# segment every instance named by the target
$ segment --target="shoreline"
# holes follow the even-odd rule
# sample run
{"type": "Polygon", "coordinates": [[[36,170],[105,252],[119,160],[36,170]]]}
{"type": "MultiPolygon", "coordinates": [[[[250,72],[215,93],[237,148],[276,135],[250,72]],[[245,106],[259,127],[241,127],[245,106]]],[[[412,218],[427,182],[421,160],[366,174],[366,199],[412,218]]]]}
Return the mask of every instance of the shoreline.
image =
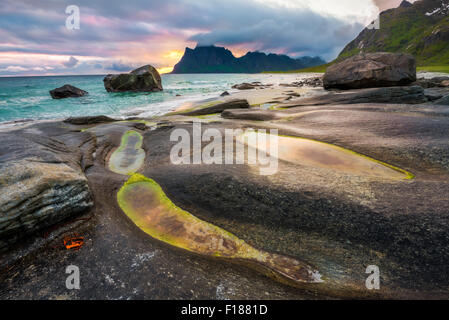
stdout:
{"type": "MultiPolygon", "coordinates": [[[[165,94],[173,93],[173,97],[169,97],[170,99],[163,101],[157,101],[153,102],[141,101],[141,105],[136,105],[123,109],[117,110],[112,114],[108,112],[89,112],[85,115],[95,116],[93,115],[107,115],[121,119],[138,116],[142,117],[155,116],[162,116],[167,113],[174,111],[182,105],[186,103],[198,103],[204,100],[220,98],[220,94],[224,91],[234,94],[239,93],[239,90],[230,88],[231,84],[212,92],[195,92],[177,97],[174,96],[175,93],[189,86],[184,84],[179,85],[168,83],[165,87],[165,94]]],[[[54,117],[42,119],[36,119],[25,115],[25,117],[2,121],[0,123],[0,128],[4,130],[5,127],[14,127],[16,123],[26,122],[31,121],[36,122],[50,120],[57,120],[71,116],[76,116],[76,113],[71,115],[68,111],[68,115],[63,117],[54,117]]],[[[267,82],[271,80],[270,78],[277,78],[277,74],[232,74],[237,77],[235,81],[243,81],[248,75],[250,80],[256,81],[259,78],[263,78],[267,82]]],[[[98,96],[100,94],[105,95],[104,89],[99,88],[100,92],[93,92],[91,96],[87,95],[85,99],[105,99],[98,96]]],[[[286,80],[294,81],[297,79],[304,78],[304,75],[295,75],[286,77],[286,80]]],[[[73,108],[78,108],[79,98],[68,98],[73,100],[67,100],[73,104],[73,108]]],[[[219,74],[195,74],[195,76],[205,76],[207,79],[219,76],[219,74]]],[[[130,93],[129,97],[146,97],[145,93],[137,94],[130,93]]],[[[114,93],[109,97],[110,103],[114,103],[114,93]]],[[[97,107],[95,101],[92,103],[87,102],[89,106],[91,103],[93,108],[97,107]]],[[[57,104],[67,103],[67,101],[57,101],[51,103],[59,103],[57,104]]],[[[188,79],[188,75],[181,75],[183,79],[188,79]]],[[[58,104],[53,107],[46,107],[49,109],[58,108],[58,104]]],[[[310,74],[306,76],[311,78],[315,74],[310,74]]],[[[48,95],[47,101],[52,101],[48,95]]],[[[123,96],[119,93],[118,98],[123,96]]],[[[280,83],[283,80],[276,80],[280,83]]],[[[201,84],[197,90],[201,89],[201,84]]],[[[232,82],[233,77],[229,78],[232,82]]],[[[228,73],[224,76],[230,76],[228,73]]],[[[194,88],[194,83],[191,87],[194,88]]],[[[126,98],[126,93],[123,97],[126,98]]],[[[96,77],[96,75],[91,76],[96,77]]]]}
{"type": "MultiPolygon", "coordinates": [[[[153,110],[155,114],[162,115],[171,111],[184,101],[195,101],[220,95],[224,90],[230,90],[231,85],[248,80],[268,82],[268,78],[279,79],[286,79],[285,82],[295,81],[298,76],[294,75],[283,76],[255,74],[238,74],[234,75],[208,74],[197,74],[193,75],[163,75],[164,91],[150,94],[140,93],[106,93],[101,77],[95,76],[70,78],[64,79],[52,77],[39,80],[31,78],[12,79],[10,82],[5,82],[0,91],[1,100],[0,105],[0,117],[1,123],[27,119],[39,120],[44,119],[56,119],[73,116],[109,114],[111,116],[126,117],[128,113],[138,114],[146,113],[142,116],[150,116],[153,110]],[[64,84],[64,82],[70,82],[90,93],[86,96],[78,98],[71,98],[63,101],[51,99],[47,91],[64,84]]],[[[8,81],[8,77],[3,80],[8,81]]]]}
{"type": "MultiPolygon", "coordinates": [[[[119,111],[120,115],[110,115],[122,120],[128,117],[152,117],[151,113],[155,111],[153,107],[164,106],[171,104],[175,105],[171,109],[165,113],[160,113],[154,116],[162,116],[168,113],[175,111],[182,105],[188,103],[197,104],[209,99],[220,98],[219,96],[223,91],[219,90],[219,91],[207,93],[207,97],[201,96],[205,94],[196,93],[189,96],[183,96],[174,98],[174,99],[161,102],[153,102],[149,104],[143,104],[132,109],[119,111]]],[[[15,125],[19,123],[30,122],[36,123],[49,120],[56,121],[63,119],[58,117],[43,119],[35,119],[27,117],[27,118],[2,121],[0,123],[0,130],[6,130],[7,127],[15,127],[15,125]]],[[[419,71],[416,77],[428,79],[439,76],[448,76],[449,73],[442,73],[419,71]]],[[[298,76],[298,79],[311,78],[324,75],[321,73],[317,73],[309,72],[307,73],[288,73],[294,77],[298,76]]],[[[237,97],[246,97],[238,90],[228,88],[227,91],[237,97]]],[[[272,76],[279,76],[279,73],[265,73],[261,74],[250,74],[251,76],[260,75],[269,77],[272,76]]],[[[100,112],[98,113],[88,114],[92,116],[99,115],[108,115],[108,113],[100,112]]],[[[174,88],[168,87],[168,90],[177,90],[174,88]]],[[[243,76],[247,74],[236,74],[235,75],[243,76]]],[[[214,74],[203,74],[206,75],[216,75],[214,74]]],[[[52,76],[45,76],[51,79],[52,76]]],[[[63,77],[73,77],[71,76],[60,76],[63,77]]],[[[99,76],[97,75],[88,75],[91,76],[99,76]]],[[[19,77],[22,78],[30,78],[28,77],[19,77]]]]}

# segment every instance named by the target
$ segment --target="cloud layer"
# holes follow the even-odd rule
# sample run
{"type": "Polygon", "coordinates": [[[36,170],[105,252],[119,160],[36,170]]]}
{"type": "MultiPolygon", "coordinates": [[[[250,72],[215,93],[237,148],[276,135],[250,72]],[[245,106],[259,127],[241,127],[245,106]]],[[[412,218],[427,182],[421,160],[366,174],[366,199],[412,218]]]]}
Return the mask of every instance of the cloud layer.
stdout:
{"type": "MultiPolygon", "coordinates": [[[[207,0],[153,0],[149,1],[135,0],[122,1],[116,0],[77,0],[80,11],[80,30],[70,30],[66,29],[66,7],[72,5],[73,1],[42,0],[38,2],[33,0],[2,0],[0,4],[0,75],[77,74],[124,72],[141,65],[150,63],[159,68],[166,68],[175,65],[186,46],[194,46],[198,43],[227,46],[238,55],[254,50],[287,54],[292,56],[317,55],[329,60],[334,58],[345,44],[354,38],[362,29],[375,5],[371,0],[341,0],[339,6],[335,6],[335,0],[207,0]]],[[[395,1],[374,0],[377,6],[397,5],[395,1]]]]}

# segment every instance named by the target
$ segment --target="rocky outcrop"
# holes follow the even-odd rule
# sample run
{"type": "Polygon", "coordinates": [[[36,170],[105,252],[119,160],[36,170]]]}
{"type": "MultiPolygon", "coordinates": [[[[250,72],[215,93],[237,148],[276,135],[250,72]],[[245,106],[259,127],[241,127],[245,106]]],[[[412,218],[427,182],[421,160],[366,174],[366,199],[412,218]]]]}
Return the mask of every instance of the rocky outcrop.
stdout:
{"type": "Polygon", "coordinates": [[[182,115],[191,116],[196,116],[207,115],[216,113],[220,113],[228,109],[246,109],[250,108],[250,106],[247,100],[241,99],[233,99],[235,100],[230,100],[226,102],[212,105],[212,106],[205,107],[195,110],[183,113],[182,114],[182,115]]]}
{"type": "Polygon", "coordinates": [[[434,102],[435,104],[440,105],[444,105],[449,106],[449,94],[441,98],[434,102]]]}
{"type": "Polygon", "coordinates": [[[413,56],[407,54],[383,53],[379,53],[359,54],[327,68],[324,78],[324,89],[351,89],[408,85],[416,80],[416,62],[413,56]]]}
{"type": "Polygon", "coordinates": [[[424,103],[428,101],[422,87],[418,86],[406,86],[402,87],[373,88],[338,92],[332,92],[324,95],[301,99],[289,102],[288,107],[304,105],[318,105],[341,104],[375,103],[406,104],[417,104],[424,103]]]}
{"type": "Polygon", "coordinates": [[[240,90],[251,90],[256,88],[258,86],[253,85],[249,83],[243,83],[241,84],[237,84],[233,86],[232,87],[232,88],[240,90]]]}
{"type": "Polygon", "coordinates": [[[50,91],[49,92],[52,98],[55,99],[60,99],[74,97],[80,97],[84,96],[88,94],[88,92],[68,84],[50,91]]]}
{"type": "Polygon", "coordinates": [[[77,125],[86,125],[111,122],[117,121],[116,120],[106,116],[100,115],[99,116],[95,116],[77,117],[71,117],[63,121],[66,123],[77,125]]]}
{"type": "Polygon", "coordinates": [[[293,82],[289,84],[280,84],[280,86],[285,87],[305,87],[303,86],[310,87],[322,87],[323,85],[323,78],[321,77],[315,77],[313,78],[307,78],[299,81],[293,82]]]}
{"type": "Polygon", "coordinates": [[[414,84],[418,85],[424,88],[446,87],[447,87],[448,85],[449,87],[449,77],[435,77],[428,79],[422,78],[418,79],[414,84]]]}
{"type": "Polygon", "coordinates": [[[0,150],[0,250],[7,248],[23,237],[62,221],[71,216],[89,209],[93,204],[87,181],[80,167],[80,154],[60,141],[43,135],[42,131],[34,129],[27,129],[17,132],[0,134],[3,143],[0,150]]]}
{"type": "Polygon", "coordinates": [[[443,96],[439,91],[432,88],[431,88],[423,90],[426,97],[429,101],[434,101],[442,98],[443,96]]]}
{"type": "Polygon", "coordinates": [[[154,67],[150,65],[146,65],[130,72],[129,74],[108,75],[103,79],[105,88],[108,92],[157,92],[163,90],[160,74],[158,72],[154,67]]]}
{"type": "Polygon", "coordinates": [[[265,85],[260,82],[253,82],[251,83],[246,83],[236,84],[232,86],[233,89],[244,90],[248,90],[257,89],[255,88],[261,89],[274,86],[271,84],[267,84],[265,85]]]}

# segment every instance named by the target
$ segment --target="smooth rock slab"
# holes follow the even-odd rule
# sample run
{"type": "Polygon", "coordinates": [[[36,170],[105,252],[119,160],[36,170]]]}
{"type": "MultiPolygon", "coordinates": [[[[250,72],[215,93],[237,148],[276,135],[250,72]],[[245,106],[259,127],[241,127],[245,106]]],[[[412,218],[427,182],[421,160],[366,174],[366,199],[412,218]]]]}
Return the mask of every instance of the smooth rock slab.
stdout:
{"type": "Polygon", "coordinates": [[[287,117],[288,115],[275,112],[270,110],[252,109],[229,109],[231,110],[226,110],[221,113],[221,117],[227,119],[253,120],[254,121],[265,121],[281,119],[287,117]]]}
{"type": "Polygon", "coordinates": [[[125,213],[139,228],[152,237],[156,239],[182,249],[199,254],[211,257],[221,258],[247,265],[270,276],[295,285],[301,285],[309,283],[318,283],[322,282],[320,274],[313,267],[301,261],[288,257],[259,250],[249,245],[232,234],[216,226],[199,219],[178,207],[167,197],[160,186],[155,181],[135,173],[120,190],[117,196],[118,202],[121,208],[125,213]]]}
{"type": "Polygon", "coordinates": [[[121,145],[112,154],[109,159],[108,165],[110,170],[116,173],[125,175],[129,175],[135,173],[143,164],[145,157],[145,152],[142,148],[142,142],[143,138],[142,135],[135,131],[127,131],[122,137],[121,145]]]}
{"type": "Polygon", "coordinates": [[[234,99],[221,103],[215,104],[195,110],[182,113],[182,115],[191,116],[197,116],[206,115],[223,112],[224,110],[233,109],[247,109],[251,108],[247,100],[243,99],[234,99]]]}

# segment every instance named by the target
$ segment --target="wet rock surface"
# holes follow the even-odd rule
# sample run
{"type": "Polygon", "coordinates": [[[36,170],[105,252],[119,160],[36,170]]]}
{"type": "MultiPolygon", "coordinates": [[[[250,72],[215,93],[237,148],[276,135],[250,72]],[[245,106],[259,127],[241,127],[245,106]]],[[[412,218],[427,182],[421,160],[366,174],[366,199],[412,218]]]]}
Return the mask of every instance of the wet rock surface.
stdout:
{"type": "MultiPolygon", "coordinates": [[[[207,119],[183,115],[169,115],[159,118],[76,125],[60,122],[32,124],[21,129],[1,134],[3,139],[20,139],[27,134],[36,139],[51,136],[51,142],[43,140],[43,163],[62,162],[86,178],[95,204],[79,214],[91,217],[86,222],[73,224],[71,231],[85,236],[85,245],[78,251],[67,251],[61,244],[64,232],[44,240],[38,235],[12,247],[0,258],[0,297],[6,299],[22,298],[63,299],[270,299],[359,298],[448,298],[449,221],[447,195],[449,191],[449,108],[443,105],[425,104],[338,104],[283,107],[287,101],[270,110],[255,108],[224,111],[207,119]],[[198,218],[233,234],[255,248],[305,261],[319,270],[324,282],[298,288],[278,282],[240,264],[209,258],[168,245],[149,236],[121,211],[116,195],[130,177],[109,170],[108,163],[112,154],[121,147],[123,135],[133,130],[141,136],[145,159],[137,172],[155,181],[174,205],[198,218]],[[178,142],[169,140],[174,129],[183,129],[193,135],[192,122],[201,122],[203,130],[211,128],[223,133],[227,129],[277,129],[293,145],[280,154],[277,173],[269,176],[259,175],[260,166],[246,162],[240,165],[174,165],[170,159],[171,149],[178,142]],[[340,147],[361,157],[365,156],[382,166],[390,166],[414,174],[413,179],[392,178],[390,174],[370,175],[365,172],[369,165],[363,164],[363,173],[339,169],[348,158],[330,157],[328,151],[310,145],[305,155],[294,137],[305,138],[325,143],[326,148],[340,147]],[[373,292],[365,288],[367,265],[379,265],[382,277],[381,290],[373,292]],[[67,290],[65,286],[67,265],[78,265],[81,273],[81,290],[67,290]]],[[[20,160],[21,150],[18,143],[10,143],[0,151],[0,157],[20,160]]]]}

